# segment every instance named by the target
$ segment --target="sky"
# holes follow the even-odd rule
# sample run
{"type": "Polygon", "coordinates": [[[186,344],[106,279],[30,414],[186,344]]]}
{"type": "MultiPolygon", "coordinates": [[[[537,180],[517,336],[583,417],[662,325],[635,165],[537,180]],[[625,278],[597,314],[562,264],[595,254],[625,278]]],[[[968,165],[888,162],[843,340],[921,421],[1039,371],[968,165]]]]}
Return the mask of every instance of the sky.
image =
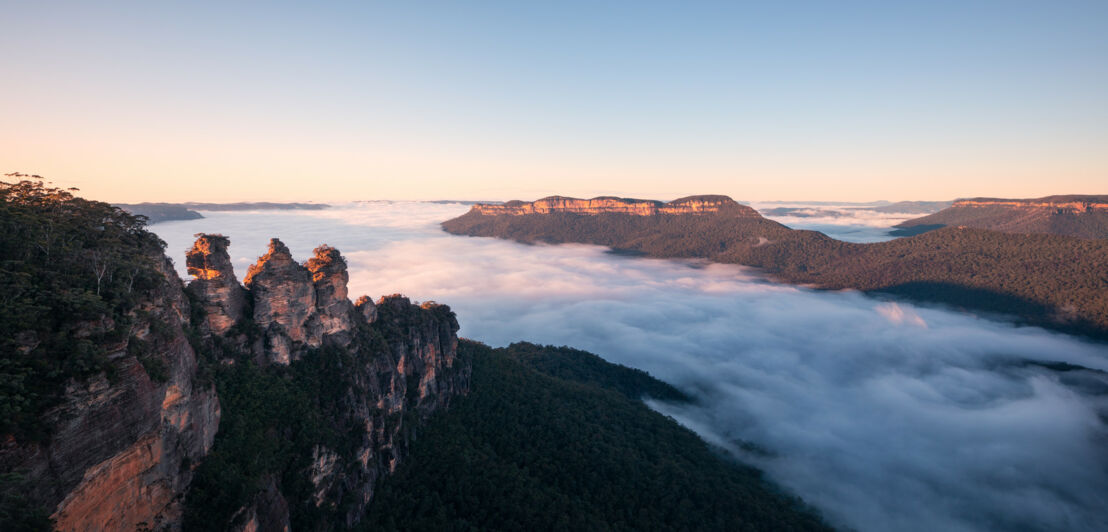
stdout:
{"type": "Polygon", "coordinates": [[[1108,1],[756,2],[198,2],[0,2],[0,118],[0,171],[37,174],[103,201],[333,201],[383,199],[532,199],[552,194],[591,196],[606,194],[664,199],[703,193],[724,193],[740,200],[940,200],[977,196],[1029,197],[1108,190],[1108,1]]]}

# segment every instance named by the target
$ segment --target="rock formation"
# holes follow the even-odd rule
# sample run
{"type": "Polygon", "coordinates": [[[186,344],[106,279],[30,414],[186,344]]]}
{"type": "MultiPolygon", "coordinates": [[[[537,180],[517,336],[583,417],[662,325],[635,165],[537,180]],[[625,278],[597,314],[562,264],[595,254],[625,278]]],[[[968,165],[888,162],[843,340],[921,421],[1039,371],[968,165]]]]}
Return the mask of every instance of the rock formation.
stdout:
{"type": "Polygon", "coordinates": [[[666,203],[653,200],[643,200],[603,196],[590,199],[582,199],[557,196],[546,197],[533,202],[511,201],[501,204],[477,204],[472,208],[472,212],[490,216],[562,213],[589,214],[615,213],[648,216],[663,214],[701,214],[725,212],[745,216],[759,216],[753,209],[739,204],[727,196],[715,195],[685,197],[666,203]]]}
{"type": "Polygon", "coordinates": [[[362,315],[365,318],[366,322],[371,324],[375,322],[377,318],[377,311],[376,306],[372,300],[372,299],[367,296],[363,295],[355,302],[355,307],[362,315]]]}
{"type": "Polygon", "coordinates": [[[186,264],[188,273],[196,278],[188,287],[202,304],[206,320],[205,325],[209,332],[218,335],[226,334],[229,329],[242,320],[246,301],[246,292],[237,281],[227,250],[230,243],[229,238],[216,234],[198,234],[195,244],[186,254],[186,264]]]}
{"type": "MultiPolygon", "coordinates": [[[[234,351],[263,364],[291,365],[318,349],[341,349],[347,356],[341,382],[328,383],[344,397],[330,419],[349,438],[340,449],[320,444],[313,447],[309,467],[302,473],[313,487],[310,505],[338,513],[335,524],[351,526],[360,521],[380,479],[395,470],[405,456],[415,422],[450,404],[454,397],[468,392],[470,367],[457,358],[457,320],[448,307],[432,303],[416,305],[400,295],[382,297],[376,304],[363,295],[355,306],[348,297],[348,267],[339,250],[323,245],[315,249],[314,255],[301,266],[282,242],[273,238],[268,251],[247,271],[245,293],[255,312],[246,322],[260,332],[264,341],[250,345],[232,338],[221,338],[213,327],[210,339],[233,350],[221,354],[234,360],[234,351]]],[[[235,515],[240,530],[281,529],[288,526],[290,501],[286,500],[278,477],[271,477],[268,486],[243,505],[235,515]]],[[[212,248],[210,235],[203,235],[196,248],[207,246],[215,252],[226,254],[226,246],[212,248]]],[[[207,287],[206,270],[199,268],[195,282],[207,287]]],[[[202,298],[211,292],[197,289],[205,309],[215,303],[202,298]]],[[[208,262],[223,263],[225,258],[208,257],[208,262]]]]}
{"type": "Polygon", "coordinates": [[[0,450],[0,471],[21,470],[32,486],[28,497],[52,509],[57,530],[130,530],[171,527],[180,521],[181,497],[192,477],[192,467],[206,455],[212,445],[220,420],[220,405],[212,384],[199,380],[196,356],[184,333],[191,312],[180,281],[165,257],[155,257],[165,278],[158,288],[142,294],[127,338],[103,346],[114,367],[113,375],[99,374],[80,382],[73,381],[66,387],[62,403],[46,413],[47,425],[54,429],[47,442],[21,444],[9,439],[0,450]]]}
{"type": "Polygon", "coordinates": [[[287,364],[293,360],[295,353],[302,346],[316,347],[320,345],[318,337],[311,337],[305,325],[315,309],[316,294],[311,281],[311,273],[303,266],[292,259],[290,251],[279,239],[273,238],[270,243],[268,252],[249,268],[243,284],[250,290],[254,305],[253,321],[264,332],[266,349],[271,361],[287,364]]]}
{"type": "Polygon", "coordinates": [[[319,334],[321,338],[334,338],[336,343],[344,346],[349,344],[349,337],[354,328],[355,314],[351,311],[355,308],[348,297],[347,284],[349,280],[346,261],[337,249],[324,245],[314,249],[314,256],[305,263],[312,276],[312,280],[316,296],[316,313],[320,328],[319,334]]]}
{"type": "Polygon", "coordinates": [[[0,530],[39,530],[52,525],[63,531],[202,529],[289,530],[290,524],[311,523],[318,529],[348,528],[360,521],[380,479],[397,469],[424,418],[469,390],[470,365],[457,357],[457,321],[448,307],[434,304],[414,305],[399,296],[382,299],[379,307],[364,297],[357,307],[348,299],[346,262],[337,250],[322,245],[304,265],[295,262],[286,246],[276,239],[244,279],[248,289],[237,283],[224,236],[201,234],[186,255],[187,271],[195,278],[186,289],[164,251],[164,242],[143,228],[142,221],[110,205],[78,199],[64,191],[26,182],[0,185],[0,209],[9,215],[11,232],[0,243],[5,251],[4,315],[0,329],[0,530]]]}

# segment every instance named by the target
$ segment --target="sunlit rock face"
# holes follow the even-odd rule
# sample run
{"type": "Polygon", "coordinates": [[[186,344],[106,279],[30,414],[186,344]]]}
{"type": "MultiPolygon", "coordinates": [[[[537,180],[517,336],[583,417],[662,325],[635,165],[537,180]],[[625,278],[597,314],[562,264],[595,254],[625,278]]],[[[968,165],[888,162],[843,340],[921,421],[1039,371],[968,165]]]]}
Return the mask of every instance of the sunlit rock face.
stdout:
{"type": "Polygon", "coordinates": [[[316,296],[316,315],[318,319],[318,331],[311,331],[308,336],[330,337],[335,343],[344,346],[350,343],[349,336],[354,327],[355,314],[353,305],[349,299],[347,286],[349,279],[346,262],[337,249],[324,245],[316,248],[314,256],[305,263],[306,268],[311,272],[313,285],[316,296]]]}
{"type": "Polygon", "coordinates": [[[1014,209],[1035,210],[1047,210],[1058,214],[1065,213],[1079,214],[1097,211],[1108,211],[1108,197],[1102,196],[1055,196],[1046,198],[1023,200],[980,198],[958,200],[953,203],[952,207],[1002,207],[1014,209]]]}
{"type": "MultiPolygon", "coordinates": [[[[347,264],[338,250],[322,244],[303,265],[297,263],[281,240],[273,239],[267,252],[249,270],[244,283],[255,313],[245,321],[263,334],[265,340],[256,345],[236,344],[234,338],[222,338],[221,345],[237,345],[264,364],[291,364],[304,357],[312,348],[339,347],[351,356],[346,372],[350,389],[339,411],[334,412],[336,422],[358,427],[344,451],[316,445],[304,474],[313,485],[309,503],[321,508],[348,508],[338,524],[350,527],[359,522],[381,478],[394,472],[407,455],[408,442],[417,425],[433,412],[448,406],[455,397],[468,393],[471,367],[457,358],[457,320],[448,306],[429,302],[418,305],[399,295],[385,296],[376,303],[362,295],[356,305],[349,300],[347,264]]],[[[289,501],[285,500],[277,480],[239,510],[236,530],[280,530],[287,527],[289,501]]],[[[197,241],[197,249],[210,244],[197,241]]]]}
{"type": "Polygon", "coordinates": [[[319,347],[325,344],[346,347],[351,341],[356,322],[361,319],[348,297],[348,274],[345,260],[337,249],[324,245],[316,249],[314,256],[302,265],[295,261],[287,247],[279,239],[272,239],[267,253],[249,268],[245,281],[254,308],[253,322],[263,333],[263,361],[286,364],[301,357],[306,349],[319,347]]]}
{"type": "Polygon", "coordinates": [[[200,234],[193,246],[186,254],[187,272],[195,278],[189,285],[189,289],[203,308],[206,316],[206,326],[209,332],[221,336],[242,319],[246,302],[246,292],[236,279],[227,249],[230,244],[229,239],[221,235],[211,234],[200,234]]]}
{"type": "Polygon", "coordinates": [[[590,199],[583,199],[555,196],[540,199],[533,202],[512,201],[502,204],[476,204],[471,211],[484,215],[517,215],[563,213],[586,214],[594,215],[608,213],[628,214],[641,216],[722,213],[744,216],[760,216],[753,209],[739,204],[727,196],[715,195],[703,195],[686,197],[666,203],[653,200],[645,200],[611,197],[598,197],[590,199]]]}
{"type": "Polygon", "coordinates": [[[289,250],[279,239],[273,238],[270,243],[268,252],[249,268],[244,282],[251,295],[254,305],[253,321],[265,334],[265,348],[269,361],[286,364],[295,359],[302,346],[318,347],[322,338],[310,334],[305,325],[316,309],[316,295],[311,272],[293,259],[289,250]]]}
{"type": "Polygon", "coordinates": [[[46,413],[45,419],[52,432],[47,442],[4,442],[0,449],[0,464],[7,470],[21,470],[32,486],[28,497],[50,508],[58,531],[127,530],[173,528],[179,524],[182,497],[191,480],[194,466],[210,451],[220,420],[220,404],[212,384],[199,378],[197,360],[184,332],[191,311],[180,280],[164,256],[153,257],[165,278],[159,286],[140,295],[129,336],[102,346],[115,367],[110,379],[105,373],[67,386],[61,403],[46,413]]]}

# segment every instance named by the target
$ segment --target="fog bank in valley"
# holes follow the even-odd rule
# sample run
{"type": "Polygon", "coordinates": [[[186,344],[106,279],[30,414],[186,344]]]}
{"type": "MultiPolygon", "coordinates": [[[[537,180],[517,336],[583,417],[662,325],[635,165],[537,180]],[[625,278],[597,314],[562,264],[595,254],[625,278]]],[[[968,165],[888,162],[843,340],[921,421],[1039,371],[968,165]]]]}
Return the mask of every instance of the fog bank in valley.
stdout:
{"type": "Polygon", "coordinates": [[[208,218],[155,225],[183,274],[183,254],[196,232],[219,232],[231,237],[231,251],[240,280],[272,236],[280,237],[301,261],[321,242],[340,248],[350,264],[352,297],[402,292],[416,300],[435,299],[457,311],[463,335],[497,346],[520,340],[577,347],[647,371],[696,395],[695,405],[651,404],[725,449],[767,471],[772,479],[818,508],[833,524],[865,530],[1108,529],[1108,433],[1104,421],[1108,406],[1108,349],[1069,337],[902,302],[881,301],[850,292],[819,292],[765,282],[755,272],[729,265],[619,257],[592,246],[528,246],[492,239],[451,236],[439,231],[436,223],[465,212],[465,205],[374,202],[312,212],[203,213],[208,218]],[[1058,372],[1027,361],[1064,362],[1094,369],[1058,372]]]}

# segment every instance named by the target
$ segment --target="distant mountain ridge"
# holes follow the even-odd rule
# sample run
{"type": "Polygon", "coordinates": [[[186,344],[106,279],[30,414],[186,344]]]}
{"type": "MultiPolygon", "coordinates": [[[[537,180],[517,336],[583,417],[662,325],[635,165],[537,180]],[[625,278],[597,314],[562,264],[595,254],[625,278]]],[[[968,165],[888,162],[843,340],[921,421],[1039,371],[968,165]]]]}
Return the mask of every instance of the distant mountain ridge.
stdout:
{"type": "Polygon", "coordinates": [[[612,213],[621,213],[648,216],[658,214],[691,214],[726,213],[747,216],[758,216],[757,212],[752,208],[739,204],[727,196],[717,195],[702,195],[681,198],[670,202],[603,196],[587,199],[559,196],[550,196],[531,202],[511,201],[500,204],[480,203],[474,205],[473,209],[485,215],[515,215],[561,213],[593,214],[612,213]]]}
{"type": "Polygon", "coordinates": [[[132,214],[139,215],[146,217],[149,224],[154,224],[169,221],[199,219],[204,217],[199,211],[231,211],[295,209],[300,210],[320,210],[330,208],[329,204],[305,203],[244,202],[230,203],[207,203],[197,202],[175,203],[146,202],[134,204],[114,204],[118,207],[132,214]]]}
{"type": "Polygon", "coordinates": [[[900,229],[891,233],[897,236],[907,236],[947,226],[968,227],[1012,233],[1040,233],[1094,239],[1108,238],[1108,195],[1057,195],[1031,199],[971,198],[957,200],[948,208],[930,215],[906,221],[896,226],[900,229]]]}
{"type": "Polygon", "coordinates": [[[581,212],[565,210],[504,215],[476,206],[466,214],[442,223],[443,230],[458,235],[499,237],[526,243],[582,243],[606,246],[630,254],[672,258],[697,258],[761,268],[782,281],[833,289],[854,289],[946,304],[967,309],[1014,315],[1024,322],[1108,340],[1108,279],[1103,276],[1103,265],[1108,263],[1108,241],[1038,234],[1014,234],[970,228],[949,227],[923,235],[872,244],[841,242],[816,231],[796,230],[758,215],[733,216],[723,213],[633,215],[625,212],[581,212]]]}

